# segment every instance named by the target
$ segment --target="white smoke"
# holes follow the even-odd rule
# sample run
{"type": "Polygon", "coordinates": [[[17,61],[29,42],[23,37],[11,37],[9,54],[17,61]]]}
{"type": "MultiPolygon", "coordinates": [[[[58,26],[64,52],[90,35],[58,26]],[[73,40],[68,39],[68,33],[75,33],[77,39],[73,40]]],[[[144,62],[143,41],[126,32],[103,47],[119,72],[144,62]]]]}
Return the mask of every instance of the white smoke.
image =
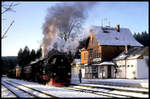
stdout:
{"type": "Polygon", "coordinates": [[[45,22],[43,25],[43,32],[44,36],[43,41],[43,51],[45,54],[46,55],[50,50],[55,49],[61,52],[65,52],[69,53],[70,52],[74,55],[76,51],[78,46],[79,46],[79,38],[83,38],[82,37],[84,38],[82,39],[87,38],[83,36],[87,35],[83,33],[83,35],[77,36],[77,34],[80,34],[80,29],[82,28],[82,24],[86,18],[87,16],[87,12],[97,3],[93,2],[77,2],[79,3],[75,3],[68,5],[66,3],[58,5],[54,5],[53,7],[49,8],[48,7],[48,12],[45,18],[45,22]],[[65,32],[66,34],[66,35],[64,34],[65,32]]]}
{"type": "Polygon", "coordinates": [[[53,41],[52,39],[50,46],[49,44],[48,50],[49,50],[55,49],[61,52],[66,52],[67,53],[71,52],[73,56],[75,54],[76,50],[79,45],[79,40],[73,39],[75,40],[71,39],[68,39],[66,42],[63,38],[62,40],[58,35],[54,38],[53,37],[53,41]]]}

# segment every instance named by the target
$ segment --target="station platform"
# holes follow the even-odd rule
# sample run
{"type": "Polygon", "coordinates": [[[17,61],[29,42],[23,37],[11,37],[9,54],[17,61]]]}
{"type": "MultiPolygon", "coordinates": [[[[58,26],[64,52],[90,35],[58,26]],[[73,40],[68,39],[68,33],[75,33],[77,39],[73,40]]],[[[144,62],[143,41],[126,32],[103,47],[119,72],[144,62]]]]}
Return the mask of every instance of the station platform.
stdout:
{"type": "Polygon", "coordinates": [[[80,79],[72,79],[71,82],[72,84],[90,84],[103,85],[117,86],[130,87],[145,88],[149,88],[149,79],[82,79],[82,82],[80,83],[79,80],[80,79]]]}

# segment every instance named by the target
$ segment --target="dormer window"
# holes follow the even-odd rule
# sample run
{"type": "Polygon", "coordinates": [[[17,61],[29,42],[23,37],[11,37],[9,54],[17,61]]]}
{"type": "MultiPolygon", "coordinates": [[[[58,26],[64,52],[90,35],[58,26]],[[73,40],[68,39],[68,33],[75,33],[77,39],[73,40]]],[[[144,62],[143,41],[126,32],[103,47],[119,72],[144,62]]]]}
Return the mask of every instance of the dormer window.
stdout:
{"type": "Polygon", "coordinates": [[[102,29],[104,33],[109,33],[109,31],[107,30],[110,30],[106,27],[103,27],[102,29]]]}
{"type": "Polygon", "coordinates": [[[114,38],[117,40],[119,40],[119,38],[117,37],[114,38]]]}

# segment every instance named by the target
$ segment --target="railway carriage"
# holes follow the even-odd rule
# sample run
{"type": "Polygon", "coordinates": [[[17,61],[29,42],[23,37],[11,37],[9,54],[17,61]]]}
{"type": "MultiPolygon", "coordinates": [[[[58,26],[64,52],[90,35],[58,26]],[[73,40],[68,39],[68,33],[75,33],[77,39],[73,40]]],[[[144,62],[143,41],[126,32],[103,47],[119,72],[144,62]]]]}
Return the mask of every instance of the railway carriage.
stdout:
{"type": "Polygon", "coordinates": [[[32,70],[31,66],[26,66],[22,69],[24,70],[25,78],[27,80],[31,80],[31,76],[33,76],[31,74],[32,70]]]}
{"type": "Polygon", "coordinates": [[[21,78],[21,67],[20,67],[17,65],[15,69],[16,69],[16,78],[21,78]]]}

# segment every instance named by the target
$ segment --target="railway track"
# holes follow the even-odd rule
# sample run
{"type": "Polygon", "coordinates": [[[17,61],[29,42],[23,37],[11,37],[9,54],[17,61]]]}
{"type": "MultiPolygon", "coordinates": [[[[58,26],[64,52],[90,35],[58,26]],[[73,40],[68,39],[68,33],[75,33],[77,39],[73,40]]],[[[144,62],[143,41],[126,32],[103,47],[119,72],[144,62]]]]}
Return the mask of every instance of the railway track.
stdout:
{"type": "Polygon", "coordinates": [[[49,94],[48,94],[39,90],[37,90],[33,88],[26,86],[22,84],[17,83],[12,81],[6,80],[7,81],[3,81],[3,84],[5,87],[16,95],[16,97],[20,97],[19,98],[23,96],[21,94],[21,96],[18,94],[17,93],[19,92],[15,93],[17,92],[10,88],[11,87],[16,88],[23,93],[27,94],[26,97],[30,97],[39,98],[43,97],[50,98],[59,98],[53,95],[49,94]],[[11,86],[8,88],[7,86],[11,86]],[[6,85],[7,83],[7,85],[6,87],[6,85]]]}
{"type": "Polygon", "coordinates": [[[2,81],[2,83],[0,83],[4,86],[18,98],[25,98],[29,97],[32,98],[36,96],[32,95],[29,93],[17,87],[13,86],[13,85],[6,82],[7,81],[2,81]]]}
{"type": "Polygon", "coordinates": [[[129,98],[140,98],[147,97],[145,98],[149,97],[148,94],[148,92],[138,91],[137,92],[130,90],[126,91],[128,90],[122,90],[115,88],[114,89],[110,87],[111,88],[106,87],[105,89],[105,87],[99,88],[95,87],[97,88],[90,86],[85,86],[77,85],[73,85],[71,89],[70,87],[66,89],[74,90],[82,92],[86,92],[95,94],[100,95],[106,96],[114,98],[122,98],[120,97],[129,98]]]}
{"type": "Polygon", "coordinates": [[[91,89],[77,88],[72,87],[74,88],[67,87],[69,88],[64,87],[65,89],[77,91],[81,92],[90,93],[102,96],[110,98],[130,98],[130,96],[123,95],[117,94],[113,94],[108,92],[100,91],[96,91],[91,89]]]}
{"type": "MultiPolygon", "coordinates": [[[[140,98],[147,97],[145,98],[149,97],[148,94],[149,92],[142,91],[134,92],[136,91],[128,90],[128,91],[124,89],[124,90],[117,89],[119,90],[116,89],[118,88],[108,87],[110,88],[106,87],[102,86],[102,87],[91,86],[83,85],[71,85],[68,87],[60,87],[68,90],[72,90],[76,91],[81,92],[82,95],[82,91],[84,93],[88,93],[97,95],[110,98],[140,98]],[[136,96],[135,94],[136,93],[136,96]]],[[[23,96],[29,97],[39,98],[38,97],[42,98],[40,97],[59,98],[55,96],[48,93],[44,91],[35,89],[36,88],[31,88],[31,87],[14,81],[10,80],[4,80],[6,81],[2,81],[2,85],[4,85],[9,90],[17,97],[21,97],[18,93],[20,92],[15,93],[15,91],[13,90],[17,89],[22,92],[26,94],[26,95],[23,96]]]]}
{"type": "Polygon", "coordinates": [[[4,92],[2,93],[1,94],[2,99],[3,98],[8,97],[6,98],[10,97],[15,98],[20,98],[18,97],[17,96],[17,95],[6,87],[7,86],[1,85],[1,92],[4,92]]]}
{"type": "Polygon", "coordinates": [[[121,91],[132,92],[138,93],[149,94],[149,90],[146,88],[130,87],[123,87],[115,86],[101,85],[96,86],[98,85],[86,85],[82,84],[84,85],[71,84],[71,85],[80,86],[92,88],[97,88],[108,89],[121,91]]]}

